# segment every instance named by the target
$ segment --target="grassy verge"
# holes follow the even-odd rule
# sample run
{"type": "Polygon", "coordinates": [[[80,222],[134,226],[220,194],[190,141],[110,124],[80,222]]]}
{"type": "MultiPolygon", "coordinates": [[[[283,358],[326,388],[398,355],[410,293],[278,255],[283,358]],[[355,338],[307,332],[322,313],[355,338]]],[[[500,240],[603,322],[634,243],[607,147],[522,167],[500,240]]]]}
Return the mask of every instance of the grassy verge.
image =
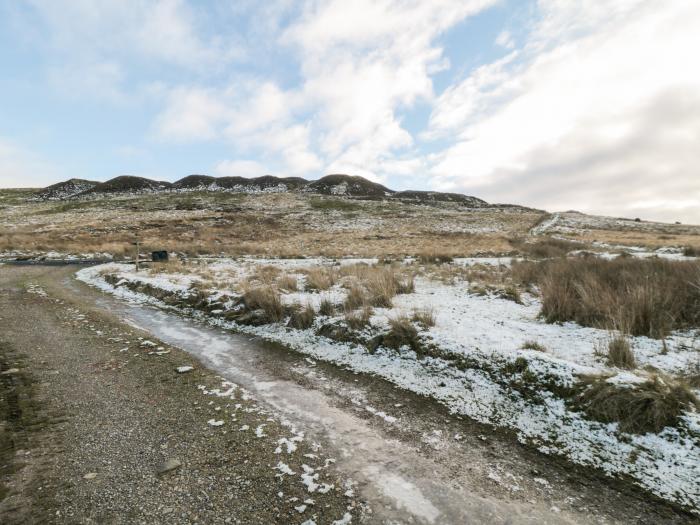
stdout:
{"type": "Polygon", "coordinates": [[[538,285],[542,298],[542,317],[549,322],[574,321],[582,325],[617,330],[634,335],[643,335],[655,338],[665,338],[672,330],[700,327],[700,263],[693,261],[673,261],[658,259],[639,259],[628,257],[607,260],[591,257],[551,260],[538,263],[526,262],[513,265],[513,277],[523,285],[538,285]]]}

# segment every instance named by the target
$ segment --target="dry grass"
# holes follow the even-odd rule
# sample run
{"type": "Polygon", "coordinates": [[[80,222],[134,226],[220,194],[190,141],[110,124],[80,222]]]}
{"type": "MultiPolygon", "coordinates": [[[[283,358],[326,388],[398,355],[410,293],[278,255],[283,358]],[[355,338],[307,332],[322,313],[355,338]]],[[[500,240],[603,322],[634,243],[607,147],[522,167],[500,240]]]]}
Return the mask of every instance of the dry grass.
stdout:
{"type": "Polygon", "coordinates": [[[277,280],[281,273],[281,269],[275,266],[271,265],[266,265],[262,266],[257,266],[255,271],[253,275],[251,276],[251,280],[255,280],[265,285],[271,285],[277,280]]]}
{"type": "Polygon", "coordinates": [[[364,288],[356,284],[351,286],[348,290],[344,303],[344,308],[349,311],[351,311],[369,304],[367,293],[364,288]]]}
{"type": "Polygon", "coordinates": [[[434,251],[430,253],[424,252],[419,253],[416,258],[420,264],[435,264],[439,265],[453,262],[454,257],[445,253],[438,253],[434,251]]]}
{"type": "Polygon", "coordinates": [[[528,340],[522,344],[521,349],[528,350],[532,350],[542,352],[546,352],[547,348],[543,345],[536,341],[532,340],[528,340]]]}
{"type": "Polygon", "coordinates": [[[290,291],[297,291],[298,285],[297,279],[295,276],[284,274],[278,277],[276,282],[277,286],[280,290],[290,291]]]}
{"type": "Polygon", "coordinates": [[[372,266],[364,264],[343,266],[339,272],[350,280],[346,283],[349,287],[348,297],[345,307],[356,308],[366,303],[376,307],[391,308],[393,297],[398,294],[413,293],[415,289],[414,274],[395,265],[372,266]]]}
{"type": "Polygon", "coordinates": [[[331,316],[335,315],[336,307],[329,299],[325,298],[321,300],[319,307],[319,314],[325,316],[331,316]]]}
{"type": "Polygon", "coordinates": [[[618,336],[611,339],[608,344],[607,360],[609,365],[630,370],[636,368],[636,362],[635,357],[628,340],[622,336],[618,336]]]}
{"type": "Polygon", "coordinates": [[[683,249],[683,255],[689,257],[700,257],[700,247],[694,246],[685,246],[683,249]]]}
{"type": "Polygon", "coordinates": [[[547,237],[531,242],[527,242],[521,238],[516,238],[509,241],[514,248],[521,254],[528,257],[539,259],[547,259],[551,258],[564,257],[571,251],[582,249],[585,245],[565,240],[547,237]]]}
{"type": "Polygon", "coordinates": [[[426,329],[435,326],[436,321],[435,316],[434,310],[431,308],[425,307],[427,308],[416,309],[412,312],[410,320],[418,324],[424,329],[426,329]]]}
{"type": "Polygon", "coordinates": [[[344,319],[349,328],[356,330],[360,330],[365,328],[370,325],[370,320],[373,313],[372,308],[368,306],[365,306],[359,310],[346,312],[344,319]]]}
{"type": "Polygon", "coordinates": [[[247,289],[243,295],[243,299],[246,309],[251,310],[263,310],[271,321],[278,322],[284,318],[285,311],[278,292],[270,286],[264,286],[247,289]]]}
{"type": "Polygon", "coordinates": [[[313,268],[306,270],[306,289],[309,290],[319,290],[317,291],[327,290],[334,285],[338,277],[336,269],[327,267],[313,267],[313,268]]]}
{"type": "Polygon", "coordinates": [[[315,317],[315,312],[313,306],[309,304],[302,308],[301,305],[296,305],[296,307],[292,309],[292,312],[287,326],[298,329],[307,329],[312,327],[315,317]]]}
{"type": "Polygon", "coordinates": [[[586,413],[594,419],[605,423],[618,422],[620,430],[624,432],[635,433],[659,432],[667,426],[675,426],[683,412],[698,406],[698,399],[685,384],[660,376],[653,376],[648,382],[632,387],[620,387],[607,382],[604,378],[595,379],[582,394],[579,399],[586,413]]]}
{"type": "Polygon", "coordinates": [[[408,347],[415,351],[419,351],[421,346],[418,332],[409,317],[404,315],[400,315],[389,319],[390,331],[382,337],[382,346],[398,350],[403,347],[408,347]]]}
{"type": "Polygon", "coordinates": [[[580,325],[614,329],[634,335],[645,335],[657,338],[664,337],[675,329],[700,326],[700,263],[696,262],[653,259],[638,259],[629,257],[615,259],[610,261],[596,258],[568,259],[513,265],[513,277],[524,283],[535,283],[539,285],[543,303],[541,314],[549,322],[577,321],[580,325]]]}
{"type": "Polygon", "coordinates": [[[369,295],[369,301],[372,306],[388,308],[392,307],[392,299],[397,293],[398,289],[398,285],[395,273],[389,268],[381,268],[371,272],[364,283],[369,295]]]}

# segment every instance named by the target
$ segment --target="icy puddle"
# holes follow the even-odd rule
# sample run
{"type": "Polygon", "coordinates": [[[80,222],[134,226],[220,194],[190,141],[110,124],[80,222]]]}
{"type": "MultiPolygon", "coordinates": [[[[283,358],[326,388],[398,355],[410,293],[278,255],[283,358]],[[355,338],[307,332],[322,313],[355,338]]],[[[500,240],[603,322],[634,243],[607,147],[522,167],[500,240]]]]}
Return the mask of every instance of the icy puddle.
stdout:
{"type": "MultiPolygon", "coordinates": [[[[420,455],[414,445],[394,439],[387,439],[373,424],[373,418],[363,420],[352,408],[338,408],[337,393],[330,392],[329,379],[317,371],[314,361],[253,338],[216,329],[153,307],[130,304],[107,297],[98,300],[99,306],[114,313],[133,326],[149,332],[155,337],[196,356],[201,362],[227,379],[250,391],[257,400],[267,404],[306,433],[306,439],[327,439],[333,446],[338,468],[358,485],[354,488],[369,502],[373,518],[385,522],[392,521],[433,524],[468,523],[572,523],[563,516],[552,513],[546,506],[525,502],[502,501],[473,494],[450,482],[442,466],[420,455]],[[306,387],[280,377],[274,371],[304,368],[304,376],[312,386],[306,387]]],[[[383,424],[402,425],[389,412],[365,406],[364,413],[383,419],[383,424]]]]}

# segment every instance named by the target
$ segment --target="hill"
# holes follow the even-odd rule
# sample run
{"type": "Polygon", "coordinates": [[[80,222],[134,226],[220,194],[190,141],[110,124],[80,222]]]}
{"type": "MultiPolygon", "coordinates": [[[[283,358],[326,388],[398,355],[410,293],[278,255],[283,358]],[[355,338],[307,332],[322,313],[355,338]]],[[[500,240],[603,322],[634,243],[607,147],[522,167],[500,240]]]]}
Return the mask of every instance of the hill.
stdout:
{"type": "Polygon", "coordinates": [[[69,198],[89,190],[100,184],[98,182],[89,180],[74,178],[71,179],[51,185],[37,192],[36,197],[41,200],[60,200],[69,198]]]}
{"type": "Polygon", "coordinates": [[[396,191],[362,177],[343,174],[331,174],[316,180],[310,181],[300,177],[279,177],[268,175],[254,178],[236,177],[215,177],[199,174],[192,174],[173,183],[151,180],[146,178],[133,176],[119,176],[102,183],[79,179],[73,179],[52,185],[36,193],[38,200],[63,200],[67,199],[96,198],[103,195],[153,193],[170,192],[203,192],[260,193],[282,193],[286,192],[366,199],[396,199],[408,204],[433,204],[450,203],[472,208],[490,206],[486,202],[475,197],[454,193],[446,193],[430,191],[396,191]]]}
{"type": "Polygon", "coordinates": [[[304,188],[305,192],[329,195],[365,197],[387,197],[395,192],[382,185],[370,181],[360,176],[353,176],[341,174],[333,174],[325,176],[318,180],[310,183],[304,188]]]}
{"type": "Polygon", "coordinates": [[[146,178],[133,176],[123,175],[114,178],[102,183],[97,184],[91,188],[79,194],[81,196],[104,194],[125,193],[138,193],[162,191],[169,188],[173,185],[168,182],[155,181],[146,178]]]}

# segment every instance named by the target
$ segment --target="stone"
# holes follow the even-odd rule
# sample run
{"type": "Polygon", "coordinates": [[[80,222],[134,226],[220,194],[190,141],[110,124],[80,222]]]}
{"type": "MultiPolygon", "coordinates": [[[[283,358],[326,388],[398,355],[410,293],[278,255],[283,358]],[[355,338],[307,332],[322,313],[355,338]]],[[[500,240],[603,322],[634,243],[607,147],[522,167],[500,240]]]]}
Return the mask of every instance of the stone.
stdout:
{"type": "Polygon", "coordinates": [[[156,468],[157,475],[162,475],[177,469],[181,467],[182,463],[177,459],[171,458],[158,465],[156,468]]]}

